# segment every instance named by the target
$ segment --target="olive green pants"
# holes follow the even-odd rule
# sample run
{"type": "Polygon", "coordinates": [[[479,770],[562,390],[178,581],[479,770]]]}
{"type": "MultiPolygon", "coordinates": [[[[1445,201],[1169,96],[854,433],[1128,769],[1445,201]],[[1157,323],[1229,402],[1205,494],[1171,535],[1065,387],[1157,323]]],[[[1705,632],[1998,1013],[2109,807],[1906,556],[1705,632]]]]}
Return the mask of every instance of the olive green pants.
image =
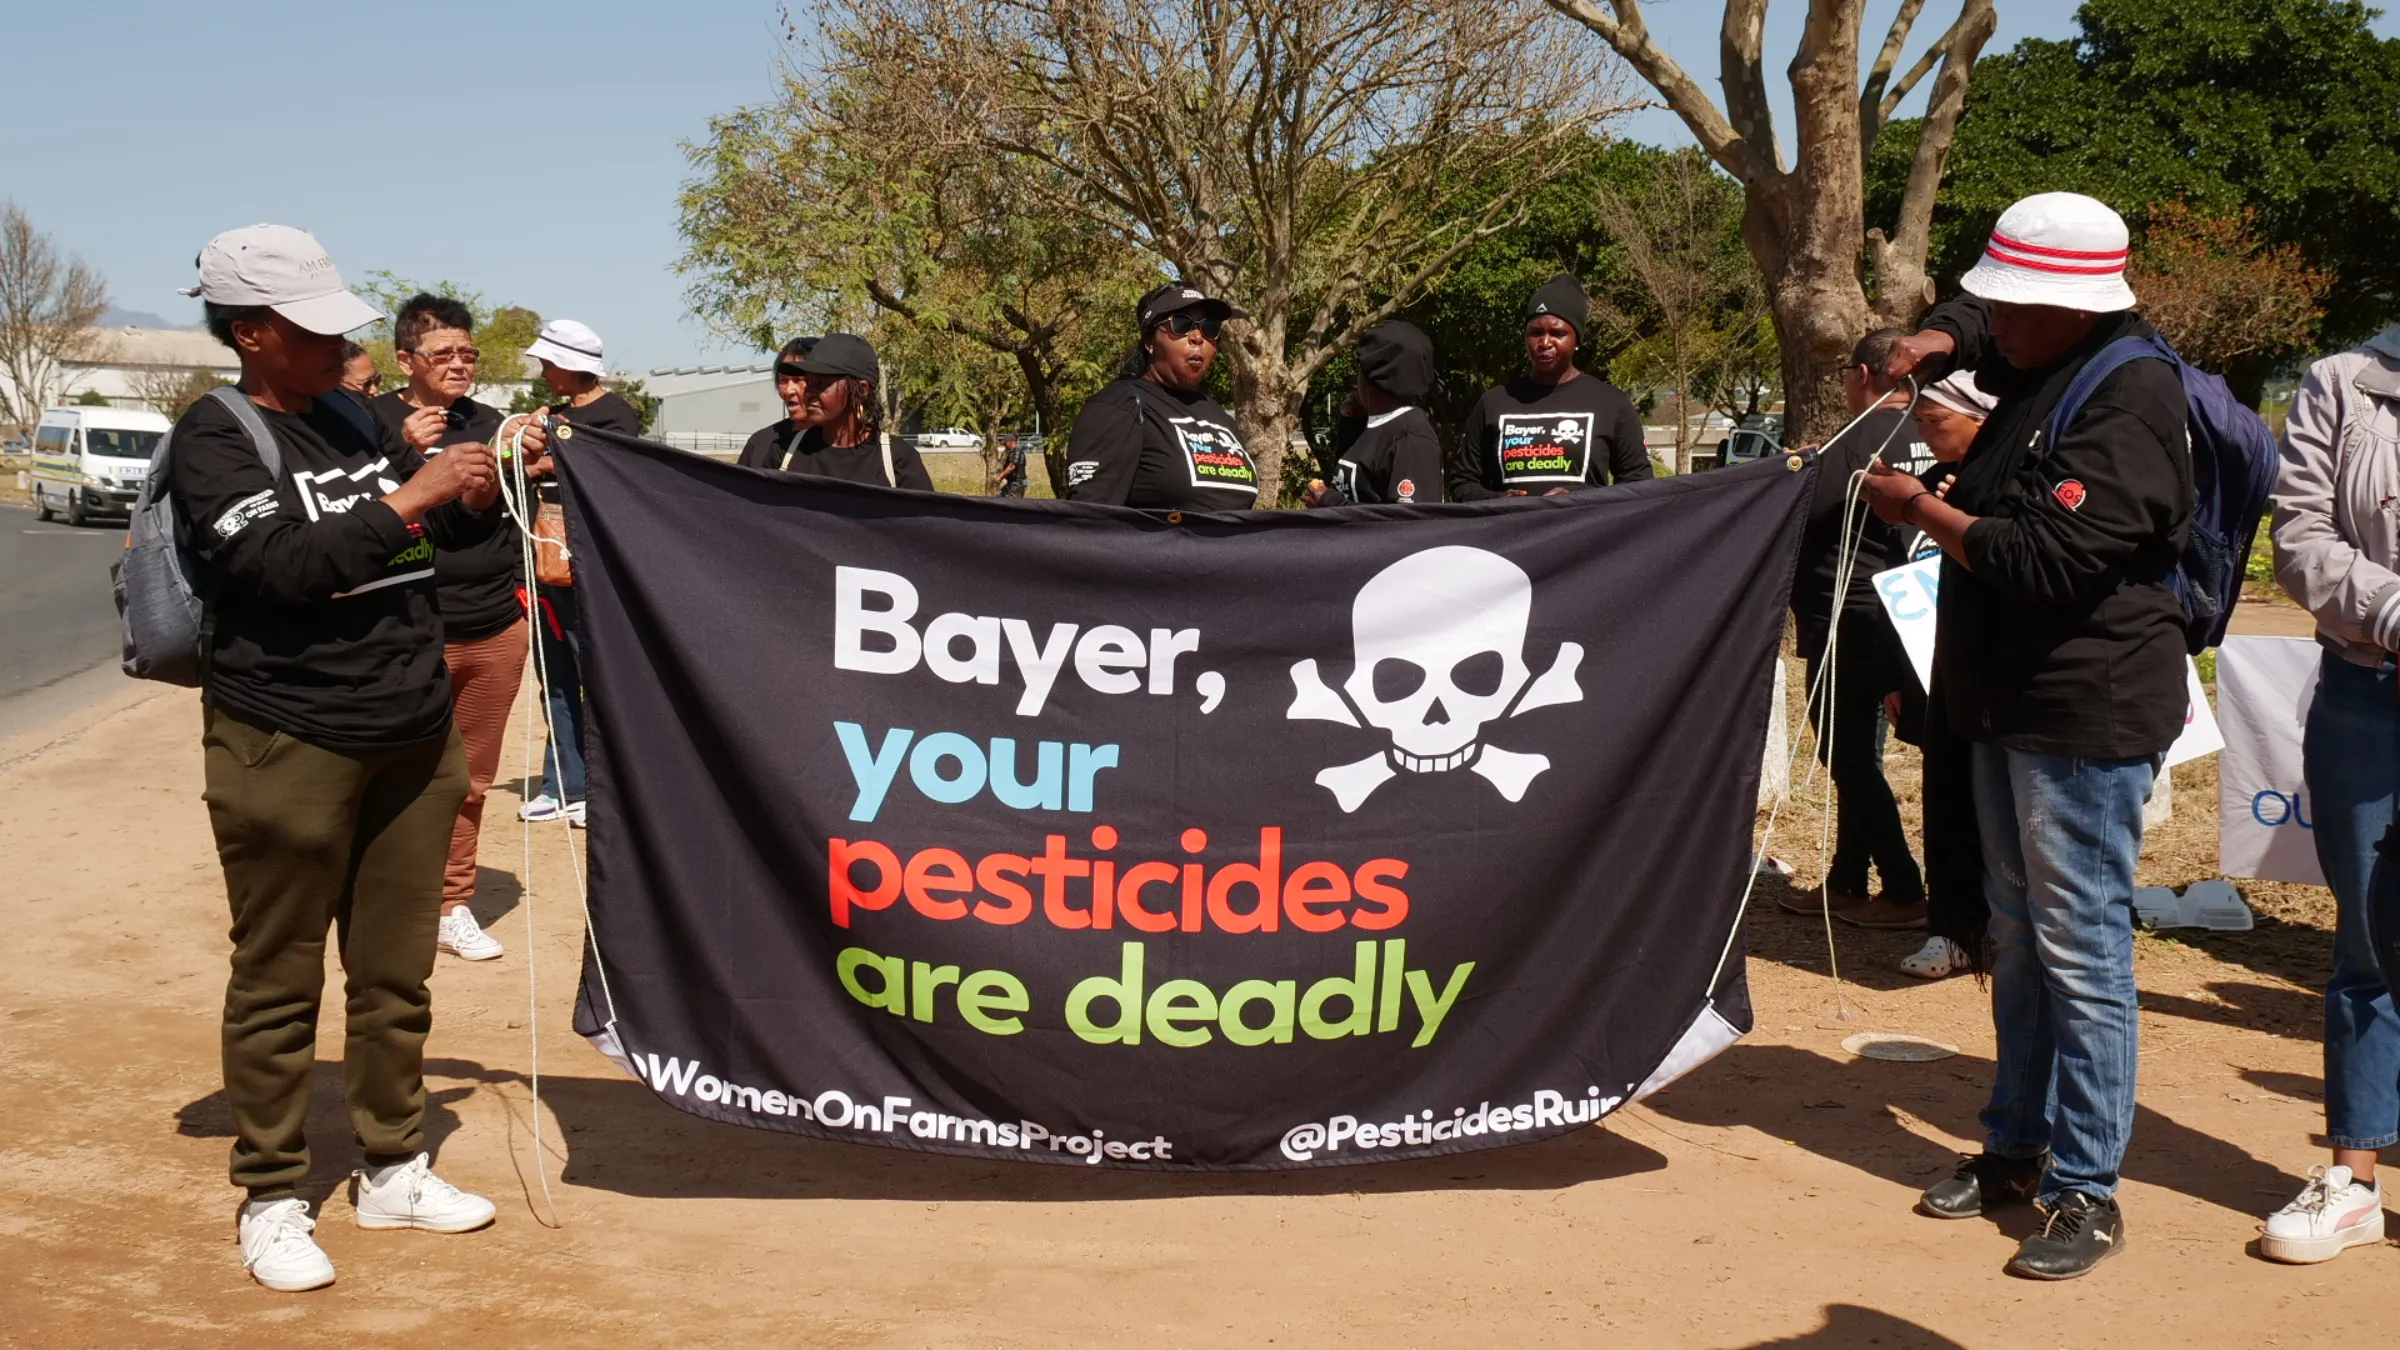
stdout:
{"type": "Polygon", "coordinates": [[[264,1199],[292,1192],[310,1172],[304,1127],[311,1093],[328,929],[335,934],[345,975],[346,1039],[343,1055],[347,1106],[357,1141],[371,1159],[404,1157],[424,1149],[423,1045],[431,1023],[429,991],[445,862],[452,826],[470,783],[458,734],[410,746],[351,752],[324,750],[211,707],[204,709],[205,796],[227,885],[233,949],[222,1031],[223,1077],[237,1132],[230,1167],[232,1181],[264,1199]]]}

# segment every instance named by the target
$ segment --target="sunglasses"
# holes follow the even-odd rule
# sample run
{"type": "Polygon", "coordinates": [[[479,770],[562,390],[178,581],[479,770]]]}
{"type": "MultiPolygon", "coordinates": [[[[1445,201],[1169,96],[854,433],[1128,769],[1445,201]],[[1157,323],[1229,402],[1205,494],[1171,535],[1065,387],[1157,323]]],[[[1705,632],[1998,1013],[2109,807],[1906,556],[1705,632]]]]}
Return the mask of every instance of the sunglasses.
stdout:
{"type": "Polygon", "coordinates": [[[1195,318],[1187,313],[1177,313],[1165,320],[1164,325],[1176,336],[1185,336],[1197,330],[1207,341],[1214,342],[1218,341],[1224,321],[1217,318],[1195,318]]]}

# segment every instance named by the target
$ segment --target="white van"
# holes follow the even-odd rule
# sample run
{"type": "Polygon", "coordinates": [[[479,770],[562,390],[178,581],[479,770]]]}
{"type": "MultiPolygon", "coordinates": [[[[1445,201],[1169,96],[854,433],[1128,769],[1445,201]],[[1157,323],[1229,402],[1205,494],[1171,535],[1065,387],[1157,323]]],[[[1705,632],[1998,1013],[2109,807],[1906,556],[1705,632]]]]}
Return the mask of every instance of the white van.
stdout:
{"type": "Polygon", "coordinates": [[[33,442],[32,501],[44,521],[63,513],[70,524],[80,525],[95,517],[129,517],[160,441],[173,424],[156,412],[93,406],[48,408],[43,414],[33,442]]]}

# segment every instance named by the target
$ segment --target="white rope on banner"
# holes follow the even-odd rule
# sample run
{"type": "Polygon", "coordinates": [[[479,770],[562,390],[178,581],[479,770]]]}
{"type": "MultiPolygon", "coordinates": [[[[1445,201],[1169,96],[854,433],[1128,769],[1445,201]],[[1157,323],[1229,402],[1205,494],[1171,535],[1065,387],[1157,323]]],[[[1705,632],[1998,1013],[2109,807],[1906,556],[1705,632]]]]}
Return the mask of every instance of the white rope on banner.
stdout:
{"type": "MultiPolygon", "coordinates": [[[[535,529],[538,504],[526,466],[522,440],[538,414],[511,414],[494,437],[495,448],[507,444],[499,477],[502,509],[518,530],[521,569],[537,687],[526,707],[521,730],[521,790],[533,781],[533,737],[537,707],[548,746],[556,746],[558,734],[548,697],[550,679],[539,629],[543,619],[536,562],[538,545],[535,529]]],[[[520,894],[526,917],[525,959],[528,984],[529,1083],[532,1143],[537,1177],[548,1214],[534,1216],[548,1228],[562,1228],[548,1180],[542,1137],[539,998],[533,843],[535,823],[520,814],[522,851],[520,894]]],[[[575,852],[572,821],[563,811],[557,818],[566,834],[566,850],[589,936],[591,930],[588,891],[581,862],[575,852]]],[[[601,978],[612,1030],[617,1018],[603,968],[601,978]]]]}
{"type": "MultiPolygon", "coordinates": [[[[1829,768],[1835,746],[1832,700],[1838,686],[1834,673],[1839,647],[1841,613],[1853,580],[1858,546],[1864,535],[1865,517],[1856,510],[1867,471],[1863,468],[1849,476],[1844,503],[1845,532],[1837,559],[1831,619],[1817,675],[1806,692],[1804,708],[1822,710],[1810,724],[1809,738],[1821,744],[1822,754],[1813,758],[1803,778],[1775,802],[1751,861],[1750,872],[1739,906],[1707,988],[1712,1001],[1752,899],[1784,804],[1795,794],[1812,786],[1820,761],[1829,768]]],[[[1820,884],[1820,906],[1839,1020],[1849,1020],[1829,905],[1830,869],[1820,884]]],[[[1869,459],[1881,459],[1912,415],[1920,394],[1914,377],[1906,377],[1910,394],[1902,415],[1869,459]]],[[[1823,443],[1831,446],[1886,404],[1880,399],[1823,443]]],[[[1834,803],[1828,800],[1819,846],[1829,865],[1834,803]]],[[[1787,782],[1803,746],[1803,737],[1795,733],[1786,759],[1787,782]]]]}

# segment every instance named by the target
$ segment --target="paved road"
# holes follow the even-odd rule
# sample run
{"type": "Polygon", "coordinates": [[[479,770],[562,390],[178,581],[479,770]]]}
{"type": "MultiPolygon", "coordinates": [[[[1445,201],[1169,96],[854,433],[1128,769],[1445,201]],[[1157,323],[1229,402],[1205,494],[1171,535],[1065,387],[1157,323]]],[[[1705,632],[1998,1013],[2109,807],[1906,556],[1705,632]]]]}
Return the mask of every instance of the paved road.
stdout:
{"type": "Polygon", "coordinates": [[[115,525],[92,525],[78,529],[39,521],[30,508],[0,505],[0,704],[87,671],[119,654],[119,633],[108,568],[122,547],[123,528],[115,525]]]}

